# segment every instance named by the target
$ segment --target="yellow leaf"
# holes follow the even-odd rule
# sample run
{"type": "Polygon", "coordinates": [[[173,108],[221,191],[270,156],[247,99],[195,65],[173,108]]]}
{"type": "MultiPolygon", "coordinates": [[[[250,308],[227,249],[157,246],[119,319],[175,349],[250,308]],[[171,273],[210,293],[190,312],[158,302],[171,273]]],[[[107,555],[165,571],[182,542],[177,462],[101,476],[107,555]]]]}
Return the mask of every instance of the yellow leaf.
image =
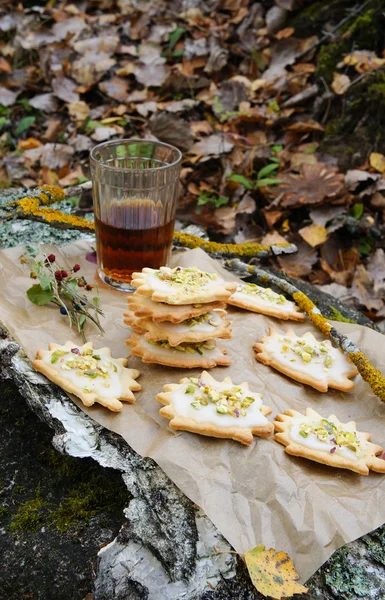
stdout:
{"type": "Polygon", "coordinates": [[[327,231],[325,227],[316,224],[312,224],[301,229],[298,232],[301,236],[310,246],[314,247],[324,243],[327,238],[327,231]]]}
{"type": "Polygon", "coordinates": [[[379,153],[371,153],[369,158],[370,166],[382,173],[385,172],[385,156],[379,153]]]}
{"type": "Polygon", "coordinates": [[[266,550],[264,545],[261,544],[245,553],[244,557],[245,559],[247,568],[253,584],[260,593],[278,600],[282,598],[290,597],[294,594],[299,594],[307,592],[307,588],[297,583],[298,577],[290,558],[285,552],[277,552],[273,549],[266,550]]]}
{"type": "Polygon", "coordinates": [[[350,86],[351,81],[350,80],[348,76],[343,74],[334,73],[333,83],[332,81],[331,87],[336,94],[338,95],[342,95],[347,91],[350,86]]]}

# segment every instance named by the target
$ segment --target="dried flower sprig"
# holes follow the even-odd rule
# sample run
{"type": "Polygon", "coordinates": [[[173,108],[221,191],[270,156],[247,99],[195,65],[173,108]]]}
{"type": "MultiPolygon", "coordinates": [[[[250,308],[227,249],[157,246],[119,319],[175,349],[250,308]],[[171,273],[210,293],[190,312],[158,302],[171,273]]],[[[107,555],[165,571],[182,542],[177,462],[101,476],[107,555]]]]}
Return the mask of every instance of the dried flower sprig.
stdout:
{"type": "Polygon", "coordinates": [[[70,328],[75,327],[85,343],[87,341],[84,330],[85,325],[88,319],[94,323],[103,334],[104,332],[99,320],[99,316],[105,316],[99,306],[100,299],[97,295],[90,300],[84,292],[93,290],[94,286],[87,283],[84,277],[75,274],[82,268],[76,263],[71,269],[65,269],[58,264],[54,254],[44,255],[41,260],[35,260],[35,255],[28,252],[20,258],[22,263],[27,263],[30,269],[30,277],[40,281],[27,290],[26,294],[29,300],[36,305],[41,306],[52,303],[59,307],[60,314],[68,316],[70,328]]]}

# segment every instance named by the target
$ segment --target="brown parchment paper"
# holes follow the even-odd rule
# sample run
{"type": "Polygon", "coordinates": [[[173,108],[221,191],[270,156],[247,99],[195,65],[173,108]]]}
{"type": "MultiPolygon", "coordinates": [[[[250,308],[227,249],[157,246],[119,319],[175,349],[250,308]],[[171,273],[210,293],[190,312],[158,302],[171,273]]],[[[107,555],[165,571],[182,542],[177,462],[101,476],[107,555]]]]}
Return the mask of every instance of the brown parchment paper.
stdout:
{"type": "MultiPolygon", "coordinates": [[[[75,399],[78,406],[103,426],[121,435],[133,449],[142,455],[152,457],[187,496],[200,506],[237,551],[244,552],[258,544],[285,551],[291,556],[302,580],[306,580],[340,546],[376,528],[385,522],[385,477],[371,472],[367,477],[286,455],[283,446],[272,440],[256,438],[249,448],[232,441],[213,439],[185,432],[173,432],[158,412],[160,407],[154,398],[165,382],[176,382],[187,374],[194,376],[200,370],[184,370],[145,364],[135,357],[130,357],[128,365],[141,370],[140,381],[142,388],[134,405],[125,404],[120,414],[115,414],[97,405],[88,409],[75,399]]],[[[232,366],[210,370],[213,376],[220,379],[228,375],[237,383],[247,380],[251,388],[263,394],[264,402],[273,408],[272,416],[288,408],[303,411],[308,405],[326,416],[333,412],[343,421],[355,420],[359,429],[371,432],[373,441],[385,447],[385,405],[375,397],[368,385],[358,375],[355,390],[345,395],[335,391],[323,394],[295,382],[256,361],[251,346],[273,326],[284,333],[289,324],[299,335],[310,329],[321,340],[321,335],[310,322],[292,324],[229,307],[229,315],[233,328],[233,340],[220,341],[232,357],[232,366]]],[[[25,291],[32,284],[27,271],[18,261],[23,249],[16,248],[0,252],[0,318],[32,360],[37,349],[46,347],[51,340],[63,344],[68,338],[79,343],[80,339],[70,334],[66,320],[56,308],[35,306],[26,299],[25,291]]],[[[95,342],[95,347],[110,346],[114,356],[128,356],[129,350],[124,342],[131,330],[124,325],[122,314],[126,307],[125,294],[105,287],[100,287],[101,304],[106,316],[102,323],[106,331],[104,338],[92,328],[88,328],[88,338],[95,342]]],[[[348,334],[363,350],[380,370],[385,373],[385,336],[360,326],[338,322],[338,329],[348,334]]],[[[85,253],[91,249],[87,242],[78,242],[59,250],[46,245],[45,250],[57,254],[60,262],[69,266],[77,262],[90,282],[95,276],[95,265],[85,260],[85,253]]],[[[228,279],[237,279],[199,249],[173,255],[172,264],[195,265],[203,269],[223,274],[228,279]]]]}

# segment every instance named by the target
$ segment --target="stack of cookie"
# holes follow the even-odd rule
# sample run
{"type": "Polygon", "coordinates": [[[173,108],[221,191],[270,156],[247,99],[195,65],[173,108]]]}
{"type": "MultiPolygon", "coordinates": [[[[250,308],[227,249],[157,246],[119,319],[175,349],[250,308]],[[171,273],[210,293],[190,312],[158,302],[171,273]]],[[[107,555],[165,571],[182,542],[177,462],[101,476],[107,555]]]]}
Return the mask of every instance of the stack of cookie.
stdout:
{"type": "Polygon", "coordinates": [[[195,267],[184,268],[180,267],[173,268],[162,267],[158,270],[144,268],[142,272],[133,274],[132,285],[136,288],[136,292],[128,297],[129,311],[123,320],[135,331],[126,342],[131,348],[131,354],[141,357],[144,362],[154,363],[183,368],[211,368],[218,365],[227,366],[232,362],[225,349],[216,345],[216,338],[231,338],[230,324],[226,319],[225,302],[236,288],[236,283],[226,282],[216,274],[204,272],[195,267]]]}

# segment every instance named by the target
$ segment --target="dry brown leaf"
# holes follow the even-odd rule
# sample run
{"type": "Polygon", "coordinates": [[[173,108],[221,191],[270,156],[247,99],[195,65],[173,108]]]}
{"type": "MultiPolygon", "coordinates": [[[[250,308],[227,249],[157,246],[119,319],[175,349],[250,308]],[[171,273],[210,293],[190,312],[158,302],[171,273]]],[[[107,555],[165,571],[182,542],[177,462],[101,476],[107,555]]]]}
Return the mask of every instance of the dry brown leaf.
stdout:
{"type": "Polygon", "coordinates": [[[108,96],[120,102],[124,102],[127,100],[129,81],[119,77],[112,77],[111,79],[105,80],[99,83],[99,88],[108,96]]]}
{"type": "Polygon", "coordinates": [[[162,141],[174,145],[184,151],[189,149],[193,142],[193,136],[187,122],[170,113],[164,112],[154,116],[149,122],[150,132],[162,141]]]}
{"type": "Polygon", "coordinates": [[[331,85],[331,87],[336,94],[339,95],[343,95],[349,89],[351,81],[350,80],[348,76],[344,74],[334,73],[333,77],[333,81],[331,85]]]}
{"type": "Polygon", "coordinates": [[[313,267],[318,259],[317,252],[306,243],[301,240],[300,242],[295,241],[298,250],[297,253],[290,255],[282,255],[277,257],[280,266],[288,275],[296,277],[308,276],[311,272],[313,267]]]}
{"type": "Polygon", "coordinates": [[[287,243],[287,240],[282,236],[281,236],[279,232],[275,230],[273,230],[265,235],[262,240],[261,242],[262,244],[271,245],[281,243],[287,243]]]}
{"type": "Polygon", "coordinates": [[[282,216],[283,212],[279,210],[271,210],[269,211],[265,209],[263,209],[263,213],[267,224],[269,228],[273,227],[282,216]]]}
{"type": "Polygon", "coordinates": [[[71,117],[80,122],[84,121],[88,117],[90,113],[90,109],[87,103],[83,101],[77,101],[68,104],[68,110],[71,117]]]}
{"type": "Polygon", "coordinates": [[[205,156],[209,155],[212,156],[218,156],[223,153],[227,153],[231,151],[234,146],[234,144],[228,141],[222,136],[217,134],[214,134],[206,138],[204,138],[200,141],[196,143],[190,148],[189,153],[196,155],[200,155],[205,156]]]}
{"type": "Polygon", "coordinates": [[[374,290],[374,281],[372,276],[363,265],[358,265],[355,271],[351,289],[353,296],[358,300],[360,304],[371,310],[378,310],[382,309],[384,303],[374,290]]]}
{"type": "Polygon", "coordinates": [[[37,148],[43,145],[42,144],[38,139],[32,137],[27,138],[27,139],[18,141],[18,149],[25,150],[36,148],[37,148]]]}
{"type": "Polygon", "coordinates": [[[366,50],[357,50],[347,55],[346,54],[343,60],[343,65],[350,66],[354,66],[357,72],[360,73],[369,72],[377,69],[385,65],[385,58],[379,58],[374,52],[366,50]]]}
{"type": "Polygon", "coordinates": [[[374,153],[371,153],[369,158],[370,166],[377,170],[378,172],[383,173],[385,172],[385,156],[379,153],[372,152],[374,153]]]}
{"type": "Polygon", "coordinates": [[[285,39],[290,37],[294,32],[294,28],[292,27],[287,27],[279,31],[275,34],[275,37],[278,39],[285,39]]]}
{"type": "Polygon", "coordinates": [[[245,553],[244,557],[249,574],[254,585],[259,592],[268,597],[280,600],[281,598],[290,597],[295,594],[301,594],[307,591],[307,588],[297,583],[298,577],[293,564],[289,556],[284,552],[277,552],[272,548],[266,550],[264,545],[261,544],[245,553]]]}
{"type": "Polygon", "coordinates": [[[1,57],[0,58],[0,72],[11,74],[12,72],[12,68],[8,61],[5,58],[1,57]]]}
{"type": "Polygon", "coordinates": [[[18,95],[18,92],[14,92],[5,88],[4,86],[0,86],[0,104],[6,107],[11,106],[15,103],[18,95]]]}
{"type": "Polygon", "coordinates": [[[322,244],[327,240],[328,234],[326,228],[323,226],[315,224],[311,224],[311,225],[301,228],[298,232],[301,236],[310,246],[315,247],[322,244]]]}
{"type": "Polygon", "coordinates": [[[39,94],[30,99],[29,103],[32,107],[43,111],[48,113],[56,111],[58,108],[58,101],[52,93],[46,93],[44,94],[39,94]]]}
{"type": "Polygon", "coordinates": [[[290,125],[286,128],[290,131],[302,133],[307,133],[315,131],[319,131],[323,132],[324,128],[321,124],[314,120],[310,119],[305,121],[298,121],[295,123],[290,125]]]}
{"type": "Polygon", "coordinates": [[[302,164],[299,174],[290,173],[281,177],[283,183],[278,187],[277,192],[282,195],[280,205],[286,207],[291,207],[312,204],[320,204],[325,200],[336,196],[342,189],[344,181],[344,176],[335,168],[328,168],[324,163],[318,163],[314,165],[302,164]]]}
{"type": "Polygon", "coordinates": [[[76,92],[77,86],[75,82],[68,78],[64,77],[59,77],[52,80],[52,87],[53,93],[56,97],[62,100],[67,103],[78,102],[80,98],[79,94],[76,92]]]}

